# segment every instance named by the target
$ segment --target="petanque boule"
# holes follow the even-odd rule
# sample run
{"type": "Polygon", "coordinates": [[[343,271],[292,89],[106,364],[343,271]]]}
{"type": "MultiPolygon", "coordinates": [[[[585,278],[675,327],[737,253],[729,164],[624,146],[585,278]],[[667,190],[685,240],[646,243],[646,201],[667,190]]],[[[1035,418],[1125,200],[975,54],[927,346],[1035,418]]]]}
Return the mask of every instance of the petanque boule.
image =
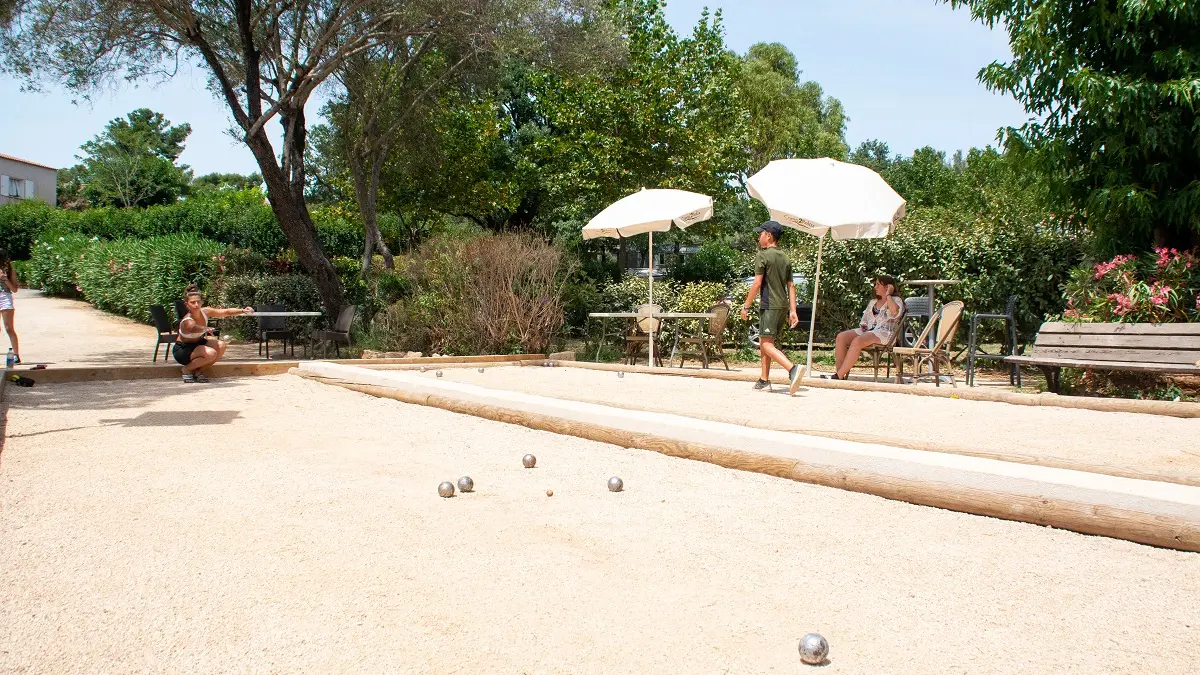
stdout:
{"type": "Polygon", "coordinates": [[[455,489],[454,484],[448,481],[443,481],[438,487],[438,495],[444,498],[454,497],[455,489]]]}
{"type": "Polygon", "coordinates": [[[826,640],[821,635],[814,633],[810,633],[801,638],[798,648],[801,660],[806,664],[813,665],[819,665],[825,662],[829,651],[829,646],[826,640]]]}
{"type": "Polygon", "coordinates": [[[528,469],[536,467],[536,457],[531,454],[526,454],[522,459],[523,466],[528,469]]]}
{"type": "Polygon", "coordinates": [[[618,477],[613,476],[608,481],[608,489],[613,492],[619,492],[623,490],[623,481],[618,477]]]}
{"type": "Polygon", "coordinates": [[[436,377],[440,378],[443,377],[443,373],[441,370],[437,370],[439,371],[436,371],[436,377]]]}
{"type": "Polygon", "coordinates": [[[483,368],[479,368],[478,371],[480,374],[484,373],[485,369],[483,368]]]}
{"type": "Polygon", "coordinates": [[[619,379],[623,379],[625,374],[623,371],[618,371],[617,375],[619,379]]]}
{"type": "Polygon", "coordinates": [[[457,487],[460,492],[469,493],[473,491],[473,480],[468,476],[464,476],[457,480],[457,487]]]}
{"type": "Polygon", "coordinates": [[[553,494],[553,490],[548,489],[547,491],[546,489],[546,496],[548,497],[552,497],[554,493],[553,494]]]}

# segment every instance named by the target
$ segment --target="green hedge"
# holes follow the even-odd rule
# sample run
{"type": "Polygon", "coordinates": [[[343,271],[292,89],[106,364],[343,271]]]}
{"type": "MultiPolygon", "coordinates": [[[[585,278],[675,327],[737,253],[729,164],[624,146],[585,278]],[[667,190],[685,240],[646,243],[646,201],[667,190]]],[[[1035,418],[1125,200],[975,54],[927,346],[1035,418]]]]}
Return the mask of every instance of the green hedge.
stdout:
{"type": "Polygon", "coordinates": [[[70,232],[59,233],[51,232],[42,237],[33,244],[30,257],[23,282],[32,287],[40,288],[49,295],[74,296],[78,294],[76,276],[76,272],[88,246],[97,242],[81,234],[70,232]]]}
{"type": "Polygon", "coordinates": [[[219,243],[188,234],[137,239],[93,242],[83,253],[76,270],[76,282],[84,298],[97,308],[145,322],[151,322],[149,306],[158,304],[168,308],[168,316],[174,300],[181,299],[187,287],[194,283],[204,287],[216,276],[225,247],[219,243]]]}
{"type": "MultiPolygon", "coordinates": [[[[247,249],[268,257],[275,257],[289,248],[285,235],[278,225],[270,208],[259,191],[223,192],[199,196],[166,206],[157,206],[144,209],[96,208],[79,211],[71,211],[55,208],[40,201],[30,200],[0,206],[0,247],[16,260],[29,257],[32,244],[45,232],[73,232],[106,240],[129,238],[141,239],[172,234],[192,234],[230,246],[247,249]]],[[[329,256],[359,257],[362,251],[363,232],[357,216],[336,208],[312,207],[311,212],[322,245],[329,256]]]]}

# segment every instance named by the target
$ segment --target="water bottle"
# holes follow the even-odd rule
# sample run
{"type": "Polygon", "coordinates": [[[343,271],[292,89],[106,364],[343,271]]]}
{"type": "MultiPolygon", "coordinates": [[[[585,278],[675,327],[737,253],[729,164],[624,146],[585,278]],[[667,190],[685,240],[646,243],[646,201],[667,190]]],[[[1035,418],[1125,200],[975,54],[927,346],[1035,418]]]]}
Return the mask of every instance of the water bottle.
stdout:
{"type": "Polygon", "coordinates": [[[13,349],[10,347],[8,350],[6,358],[6,369],[12,369],[15,364],[15,355],[13,349]]]}

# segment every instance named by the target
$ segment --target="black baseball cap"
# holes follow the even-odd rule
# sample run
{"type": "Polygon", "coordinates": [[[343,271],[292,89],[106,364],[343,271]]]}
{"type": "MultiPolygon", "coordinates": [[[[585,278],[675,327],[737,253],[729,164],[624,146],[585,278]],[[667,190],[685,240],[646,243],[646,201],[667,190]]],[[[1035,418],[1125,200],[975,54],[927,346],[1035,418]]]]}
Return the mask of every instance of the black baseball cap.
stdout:
{"type": "Polygon", "coordinates": [[[770,233],[775,239],[779,239],[783,232],[783,226],[778,222],[773,220],[769,220],[754,229],[755,233],[759,233],[765,231],[770,233]]]}

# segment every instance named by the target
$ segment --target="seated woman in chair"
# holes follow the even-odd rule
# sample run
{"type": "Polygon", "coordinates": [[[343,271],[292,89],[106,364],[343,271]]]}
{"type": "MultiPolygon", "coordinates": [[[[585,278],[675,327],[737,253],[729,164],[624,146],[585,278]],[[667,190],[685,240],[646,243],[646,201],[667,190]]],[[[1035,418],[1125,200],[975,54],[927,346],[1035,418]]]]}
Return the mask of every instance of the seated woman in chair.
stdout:
{"type": "Polygon", "coordinates": [[[178,327],[178,338],[172,350],[173,358],[183,366],[182,381],[186,383],[207,382],[207,378],[199,373],[200,369],[216,362],[225,354],[227,344],[212,335],[213,329],[207,325],[208,318],[221,318],[249,314],[254,310],[250,307],[230,309],[204,307],[201,291],[194,285],[188,288],[185,295],[185,305],[187,312],[181,320],[178,327]]]}
{"type": "Polygon", "coordinates": [[[896,330],[900,330],[900,321],[903,315],[903,301],[898,295],[896,279],[887,275],[879,275],[874,280],[874,292],[876,296],[868,305],[864,312],[858,328],[847,330],[838,334],[836,341],[836,349],[835,374],[829,379],[844,380],[864,349],[875,344],[889,344],[896,330]]]}

